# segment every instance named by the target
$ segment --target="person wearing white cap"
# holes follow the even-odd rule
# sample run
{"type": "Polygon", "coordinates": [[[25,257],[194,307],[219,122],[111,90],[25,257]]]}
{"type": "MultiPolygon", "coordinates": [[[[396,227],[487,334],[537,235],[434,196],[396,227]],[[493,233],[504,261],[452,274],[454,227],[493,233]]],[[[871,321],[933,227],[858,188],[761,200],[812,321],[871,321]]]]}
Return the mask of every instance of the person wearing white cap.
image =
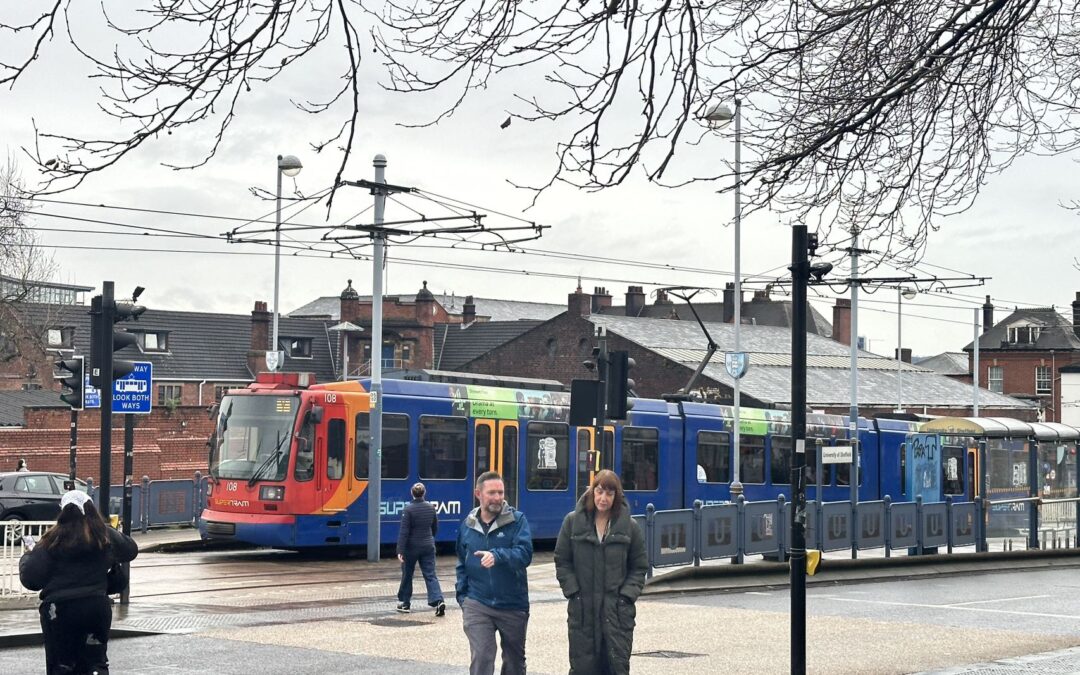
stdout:
{"type": "Polygon", "coordinates": [[[139,548],[131,538],[107,526],[88,495],[80,491],[68,491],[60,499],[61,512],[56,523],[19,562],[20,580],[27,589],[40,591],[41,604],[39,611],[45,647],[47,673],[90,673],[94,675],[109,675],[107,647],[112,618],[111,602],[107,594],[109,569],[115,564],[128,562],[136,557],[139,548]]]}
{"type": "Polygon", "coordinates": [[[446,607],[440,584],[436,574],[434,537],[438,529],[438,516],[434,505],[426,500],[426,486],[418,481],[411,489],[413,500],[402,512],[397,549],[397,556],[402,565],[402,576],[397,597],[399,601],[397,611],[407,613],[411,611],[412,582],[416,564],[419,563],[426,585],[428,605],[434,608],[436,617],[444,616],[446,607]]]}

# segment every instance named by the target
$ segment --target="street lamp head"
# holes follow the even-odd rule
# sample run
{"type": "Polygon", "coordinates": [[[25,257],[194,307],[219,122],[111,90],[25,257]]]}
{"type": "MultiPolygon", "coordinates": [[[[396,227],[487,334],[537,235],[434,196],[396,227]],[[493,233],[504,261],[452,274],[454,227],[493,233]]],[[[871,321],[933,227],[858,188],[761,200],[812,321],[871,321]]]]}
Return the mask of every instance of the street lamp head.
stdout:
{"type": "Polygon", "coordinates": [[[903,288],[901,292],[903,298],[910,300],[915,298],[918,292],[909,288],[903,288]]]}
{"type": "Polygon", "coordinates": [[[296,156],[291,155],[279,156],[278,157],[278,168],[284,176],[293,177],[299,174],[303,166],[301,162],[296,156]]]}
{"type": "Polygon", "coordinates": [[[703,119],[708,122],[711,128],[717,129],[721,129],[727,126],[735,117],[735,115],[731,108],[725,103],[721,103],[715,105],[705,113],[703,119]]]}

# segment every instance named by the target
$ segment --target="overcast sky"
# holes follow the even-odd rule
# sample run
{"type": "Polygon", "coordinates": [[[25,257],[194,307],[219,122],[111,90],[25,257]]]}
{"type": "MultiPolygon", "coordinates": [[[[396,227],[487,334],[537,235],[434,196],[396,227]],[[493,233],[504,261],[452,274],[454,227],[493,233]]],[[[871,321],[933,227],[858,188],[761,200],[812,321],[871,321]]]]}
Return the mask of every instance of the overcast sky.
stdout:
{"type": "MultiPolygon", "coordinates": [[[[524,248],[716,271],[710,274],[527,255],[427,248],[424,241],[390,248],[387,293],[414,293],[426,279],[430,290],[482,297],[564,303],[579,274],[586,290],[604,285],[620,305],[628,284],[644,285],[648,294],[661,285],[723,286],[734,267],[733,197],[706,186],[667,190],[638,179],[598,194],[560,186],[551,189],[525,214],[532,195],[510,185],[545,183],[554,167],[556,129],[517,121],[502,130],[512,99],[495,89],[475,92],[454,115],[433,128],[405,129],[398,122],[419,122],[435,110],[432,101],[384,93],[373,79],[362,93],[361,122],[349,179],[372,178],[371,158],[378,152],[388,157],[387,182],[418,187],[476,205],[491,227],[515,223],[497,213],[516,215],[552,226],[524,248]],[[423,261],[453,262],[466,269],[434,268],[423,261]],[[523,271],[562,275],[562,279],[528,274],[523,271]],[[507,273],[467,268],[499,268],[507,273]]],[[[903,342],[920,356],[959,350],[972,339],[973,310],[990,293],[1000,320],[1016,306],[1058,306],[1067,317],[1080,280],[1073,258],[1078,250],[1077,216],[1059,205],[1080,198],[1074,157],[1027,157],[990,181],[972,210],[938,222],[917,276],[992,276],[985,287],[961,288],[950,296],[924,294],[904,303],[903,342]]],[[[254,91],[242,106],[215,159],[198,170],[178,172],[162,167],[161,162],[194,161],[212,140],[204,126],[157,139],[77,189],[52,198],[64,201],[250,219],[273,216],[273,203],[252,197],[249,187],[273,192],[277,154],[296,154],[305,164],[294,186],[307,195],[330,186],[337,166],[337,154],[314,155],[308,143],[335,130],[340,118],[318,118],[295,111],[288,100],[312,84],[315,67],[254,91]]],[[[63,216],[134,225],[137,234],[150,227],[219,236],[240,222],[44,203],[33,221],[45,246],[54,246],[59,280],[100,288],[101,280],[115,280],[118,296],[145,285],[144,303],[154,308],[248,313],[256,300],[272,301],[273,248],[205,240],[100,234],[91,230],[121,231],[117,226],[58,218],[63,216]]],[[[116,123],[95,112],[96,94],[84,68],[56,43],[13,90],[0,92],[0,149],[16,155],[33,144],[33,125],[55,131],[111,132],[116,123]]],[[[320,296],[339,294],[350,278],[360,294],[370,293],[372,266],[363,260],[291,257],[282,255],[281,310],[288,312],[320,296]]],[[[790,230],[770,213],[759,213],[742,221],[742,270],[745,275],[782,275],[790,259],[790,230]]],[[[897,340],[896,290],[860,294],[860,334],[868,337],[870,351],[891,355],[897,340]]],[[[685,165],[700,171],[733,158],[733,137],[720,133],[680,156],[685,165]]],[[[372,197],[362,190],[347,187],[338,197],[331,219],[339,221],[369,207],[372,197]]],[[[388,206],[387,220],[415,217],[408,207],[436,216],[436,206],[405,198],[388,206]]],[[[326,224],[326,209],[318,205],[295,217],[297,223],[326,224]]],[[[834,293],[825,287],[814,305],[830,319],[834,293]]],[[[12,54],[0,43],[0,59],[11,61],[12,54]]],[[[23,162],[26,179],[35,179],[29,163],[23,162]]],[[[370,223],[370,210],[353,222],[370,223]]],[[[285,193],[293,192],[293,179],[285,179],[285,193]]]]}

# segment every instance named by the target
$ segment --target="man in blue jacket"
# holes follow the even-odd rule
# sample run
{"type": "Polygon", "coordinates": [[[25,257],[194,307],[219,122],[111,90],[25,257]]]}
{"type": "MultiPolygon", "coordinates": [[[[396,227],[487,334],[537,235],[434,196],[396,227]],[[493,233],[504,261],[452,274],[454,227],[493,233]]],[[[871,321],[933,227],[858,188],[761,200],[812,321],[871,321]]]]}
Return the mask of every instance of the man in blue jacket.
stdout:
{"type": "Polygon", "coordinates": [[[504,498],[504,485],[501,475],[495,472],[485,472],[477,478],[475,493],[480,505],[466,517],[460,528],[457,542],[456,597],[462,608],[464,631],[469,641],[471,653],[470,675],[489,675],[493,674],[496,649],[495,634],[500,634],[503,657],[501,675],[522,675],[526,674],[525,645],[529,612],[529,599],[526,567],[531,563],[533,550],[530,529],[524,514],[507,504],[504,498]]]}

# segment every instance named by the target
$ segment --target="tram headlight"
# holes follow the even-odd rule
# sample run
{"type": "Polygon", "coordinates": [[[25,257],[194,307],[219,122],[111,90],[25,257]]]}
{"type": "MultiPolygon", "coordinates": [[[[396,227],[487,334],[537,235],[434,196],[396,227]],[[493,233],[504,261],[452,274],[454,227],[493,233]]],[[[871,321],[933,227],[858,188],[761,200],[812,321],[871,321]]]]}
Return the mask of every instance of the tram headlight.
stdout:
{"type": "Polygon", "coordinates": [[[284,498],[285,490],[285,486],[277,485],[278,486],[269,485],[265,485],[260,487],[260,500],[267,501],[282,501],[284,498]]]}

